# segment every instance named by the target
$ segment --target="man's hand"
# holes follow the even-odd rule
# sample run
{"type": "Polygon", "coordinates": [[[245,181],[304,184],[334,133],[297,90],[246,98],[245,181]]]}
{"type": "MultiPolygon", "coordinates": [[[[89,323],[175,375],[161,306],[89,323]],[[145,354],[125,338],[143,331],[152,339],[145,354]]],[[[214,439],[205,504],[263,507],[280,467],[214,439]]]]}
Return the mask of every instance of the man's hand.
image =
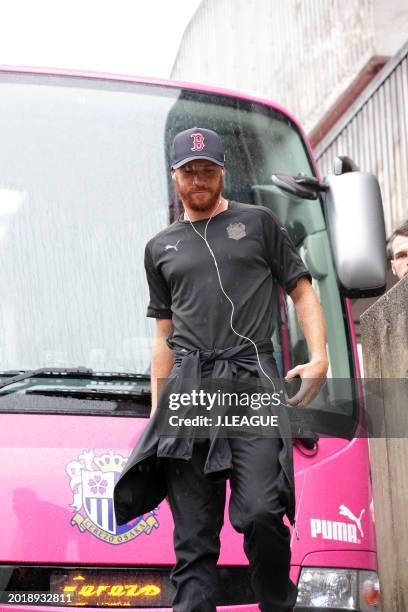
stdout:
{"type": "Polygon", "coordinates": [[[286,400],[289,405],[300,407],[306,407],[319,393],[326,379],[328,364],[327,360],[322,359],[318,360],[312,360],[305,364],[299,365],[287,372],[285,380],[290,380],[299,375],[302,380],[301,386],[298,392],[291,398],[286,400]]]}
{"type": "Polygon", "coordinates": [[[288,400],[288,404],[298,407],[305,407],[317,396],[326,379],[328,367],[328,359],[326,349],[326,335],[324,318],[322,309],[317,295],[308,279],[301,277],[290,294],[291,298],[294,302],[299,325],[303,332],[307,343],[310,359],[308,363],[299,365],[288,371],[285,378],[289,380],[299,375],[302,381],[300,389],[292,398],[288,400]]]}

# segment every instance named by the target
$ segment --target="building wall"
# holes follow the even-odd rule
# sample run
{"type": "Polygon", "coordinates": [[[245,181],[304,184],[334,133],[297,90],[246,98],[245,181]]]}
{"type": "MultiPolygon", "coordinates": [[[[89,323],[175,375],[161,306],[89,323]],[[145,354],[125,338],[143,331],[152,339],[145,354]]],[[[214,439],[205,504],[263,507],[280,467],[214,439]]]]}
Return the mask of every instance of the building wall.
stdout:
{"type": "Polygon", "coordinates": [[[381,187],[387,236],[408,217],[408,43],[406,43],[396,55],[387,64],[334,128],[316,148],[316,153],[320,169],[324,175],[332,172],[334,158],[338,155],[347,155],[353,159],[361,169],[377,176],[381,187]]]}
{"type": "Polygon", "coordinates": [[[221,86],[239,90],[256,92],[285,106],[301,121],[308,132],[313,128],[370,61],[373,57],[394,54],[405,41],[408,28],[408,3],[404,0],[352,0],[345,2],[338,0],[203,0],[185,32],[171,74],[171,78],[221,86]]]}
{"type": "MultiPolygon", "coordinates": [[[[408,42],[401,49],[388,63],[327,136],[317,147],[316,153],[319,166],[323,175],[331,173],[335,156],[340,155],[348,155],[357,163],[361,170],[373,173],[379,180],[382,195],[387,238],[408,216],[408,42]]],[[[357,338],[360,339],[360,318],[363,312],[375,302],[377,298],[352,300],[352,308],[357,338]]],[[[391,288],[397,281],[389,268],[387,280],[387,289],[391,288]]]]}

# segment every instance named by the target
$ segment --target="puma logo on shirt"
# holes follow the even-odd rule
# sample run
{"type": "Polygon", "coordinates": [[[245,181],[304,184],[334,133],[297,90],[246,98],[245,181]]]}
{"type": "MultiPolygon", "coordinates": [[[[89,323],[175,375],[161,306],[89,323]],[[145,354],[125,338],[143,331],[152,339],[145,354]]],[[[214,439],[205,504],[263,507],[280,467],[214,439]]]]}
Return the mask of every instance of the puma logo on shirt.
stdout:
{"type": "Polygon", "coordinates": [[[175,249],[173,250],[178,251],[177,245],[178,245],[180,241],[179,239],[175,245],[166,245],[165,248],[166,251],[171,249],[175,249]]]}

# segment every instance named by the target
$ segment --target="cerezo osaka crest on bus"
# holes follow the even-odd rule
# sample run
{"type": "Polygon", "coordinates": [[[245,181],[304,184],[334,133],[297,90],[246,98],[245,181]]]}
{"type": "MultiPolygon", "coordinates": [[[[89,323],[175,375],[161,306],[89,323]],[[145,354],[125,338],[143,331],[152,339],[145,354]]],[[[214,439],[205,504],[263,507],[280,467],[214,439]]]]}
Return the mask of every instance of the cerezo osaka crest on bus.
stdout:
{"type": "Polygon", "coordinates": [[[78,527],[81,532],[87,531],[97,538],[110,544],[122,544],[133,540],[142,534],[147,535],[160,526],[156,514],[158,508],[143,515],[124,525],[117,525],[115,518],[113,502],[113,490],[127,459],[121,455],[110,450],[100,455],[96,455],[92,449],[82,451],[78,458],[68,463],[66,467],[66,472],[70,479],[70,486],[73,496],[71,507],[74,513],[71,519],[71,525],[78,527]]]}

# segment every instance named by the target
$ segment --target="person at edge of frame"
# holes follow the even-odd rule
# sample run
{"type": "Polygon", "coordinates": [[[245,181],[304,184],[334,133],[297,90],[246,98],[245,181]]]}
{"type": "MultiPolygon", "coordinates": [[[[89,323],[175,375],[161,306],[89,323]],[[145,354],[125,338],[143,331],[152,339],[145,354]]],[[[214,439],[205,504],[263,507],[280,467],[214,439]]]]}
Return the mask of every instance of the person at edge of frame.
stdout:
{"type": "Polygon", "coordinates": [[[388,247],[391,263],[391,268],[394,276],[396,276],[400,281],[408,272],[408,220],[407,220],[393,232],[388,242],[388,247]]]}
{"type": "Polygon", "coordinates": [[[297,587],[290,578],[290,531],[283,521],[284,513],[295,527],[295,506],[292,439],[289,420],[284,410],[279,412],[279,435],[274,437],[219,437],[211,432],[209,438],[191,439],[159,436],[154,425],[157,415],[169,407],[164,405],[165,389],[158,391],[156,381],[166,379],[167,383],[190,381],[196,376],[245,378],[250,375],[277,380],[278,374],[271,340],[274,279],[284,288],[294,302],[298,320],[306,339],[311,361],[287,371],[287,380],[299,375],[303,385],[287,403],[303,408],[318,394],[328,371],[325,324],[320,303],[311,283],[311,276],[295,248],[286,230],[268,208],[226,200],[222,195],[225,160],[223,144],[216,131],[195,127],[177,134],[173,141],[171,173],[175,188],[184,206],[184,214],[148,242],[145,251],[145,265],[150,294],[147,316],[156,318],[156,334],[153,342],[151,379],[152,397],[151,419],[132,452],[114,489],[114,507],[118,525],[154,509],[166,497],[173,516],[176,563],[170,577],[176,591],[172,603],[174,612],[216,612],[217,566],[220,549],[220,533],[223,523],[227,477],[230,481],[229,519],[234,529],[244,535],[244,550],[249,562],[252,586],[262,612],[292,612],[297,598],[297,587]],[[230,327],[231,305],[224,290],[235,305],[233,323],[230,327]]]}

